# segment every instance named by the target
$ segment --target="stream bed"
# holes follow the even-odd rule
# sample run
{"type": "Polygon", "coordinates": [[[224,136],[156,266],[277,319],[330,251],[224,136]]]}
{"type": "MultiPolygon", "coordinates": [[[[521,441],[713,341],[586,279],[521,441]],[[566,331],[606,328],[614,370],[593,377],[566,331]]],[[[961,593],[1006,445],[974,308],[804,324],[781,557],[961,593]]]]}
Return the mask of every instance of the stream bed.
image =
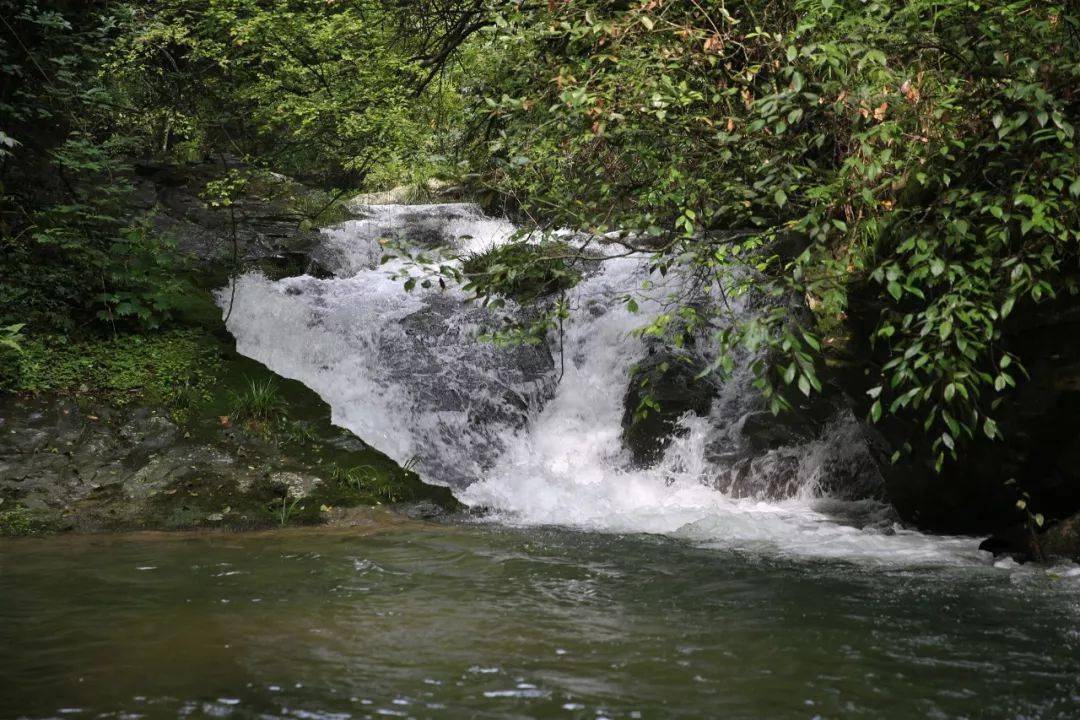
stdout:
{"type": "Polygon", "coordinates": [[[432,524],[385,513],[363,528],[290,530],[249,534],[148,534],[0,540],[0,718],[90,717],[429,718],[762,718],[935,717],[1076,718],[1080,714],[1080,571],[1071,565],[1048,569],[966,559],[944,548],[938,562],[819,558],[656,535],[606,533],[464,520],[432,524]]]}

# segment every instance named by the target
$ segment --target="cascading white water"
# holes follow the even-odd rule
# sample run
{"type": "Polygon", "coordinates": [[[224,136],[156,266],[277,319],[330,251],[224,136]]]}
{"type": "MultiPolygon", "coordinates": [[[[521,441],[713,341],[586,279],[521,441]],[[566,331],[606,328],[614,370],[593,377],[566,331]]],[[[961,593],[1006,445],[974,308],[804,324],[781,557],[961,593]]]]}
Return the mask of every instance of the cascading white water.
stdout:
{"type": "Polygon", "coordinates": [[[654,468],[635,467],[623,445],[621,424],[630,370],[646,350],[633,331],[660,310],[676,279],[649,277],[646,257],[609,258],[567,294],[572,313],[562,340],[562,377],[547,348],[501,348],[476,340],[478,329],[500,322],[499,314],[468,304],[459,290],[434,287],[407,292],[389,274],[409,269],[398,260],[378,265],[385,238],[427,247],[449,244],[464,252],[482,251],[514,236],[514,227],[469,205],[365,207],[365,218],[328,229],[318,258],[336,274],[326,281],[304,276],[273,282],[256,273],[239,278],[229,324],[239,351],[312,388],[331,405],[334,421],[401,463],[415,459],[425,481],[450,485],[465,504],[487,508],[510,522],[568,525],[609,531],[667,533],[701,542],[826,557],[865,558],[904,563],[986,562],[970,538],[931,538],[896,526],[882,505],[871,501],[841,503],[819,494],[819,475],[859,451],[850,420],[838,419],[823,436],[792,447],[771,450],[744,467],[743,473],[786,473],[794,491],[782,500],[735,496],[718,489],[726,471],[714,448],[752,400],[746,383],[729,382],[708,417],[685,417],[683,429],[654,468]],[[636,291],[640,312],[632,315],[618,298],[636,291]]]}

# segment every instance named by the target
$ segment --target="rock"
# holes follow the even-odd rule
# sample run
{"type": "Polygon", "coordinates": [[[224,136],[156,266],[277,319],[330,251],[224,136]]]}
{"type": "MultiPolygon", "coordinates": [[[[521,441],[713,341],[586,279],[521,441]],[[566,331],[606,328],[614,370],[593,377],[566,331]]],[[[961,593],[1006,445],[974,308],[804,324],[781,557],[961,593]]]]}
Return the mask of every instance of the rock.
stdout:
{"type": "Polygon", "coordinates": [[[422,501],[420,502],[407,504],[399,509],[406,516],[413,519],[432,519],[445,516],[447,513],[446,509],[430,501],[422,501]]]}
{"type": "Polygon", "coordinates": [[[1020,562],[1039,560],[1063,560],[1080,561],[1080,512],[1053,524],[1043,532],[1033,533],[1028,526],[1020,524],[1013,525],[996,533],[982,542],[978,549],[990,552],[997,556],[1008,556],[1020,562]]]}
{"type": "Polygon", "coordinates": [[[700,416],[708,414],[717,389],[707,381],[697,379],[694,367],[669,355],[657,352],[638,365],[632,373],[624,404],[622,423],[624,441],[636,464],[644,466],[653,465],[659,460],[677,432],[679,420],[688,413],[700,416]],[[638,416],[638,410],[646,396],[651,397],[659,407],[646,407],[644,417],[638,416]]]}
{"type": "Polygon", "coordinates": [[[290,471],[274,472],[269,477],[271,484],[282,486],[286,489],[286,493],[290,499],[299,499],[308,496],[322,481],[319,477],[290,471]]]}
{"type": "Polygon", "coordinates": [[[139,500],[147,498],[163,489],[176,479],[184,477],[191,468],[174,457],[155,457],[123,481],[122,485],[127,498],[134,500],[139,500]]]}
{"type": "MultiPolygon", "coordinates": [[[[471,465],[442,463],[440,481],[453,486],[464,486],[479,477],[477,469],[491,463],[500,453],[507,426],[521,428],[528,420],[531,412],[553,394],[555,387],[555,362],[546,343],[502,346],[475,342],[475,329],[492,322],[491,311],[476,305],[465,305],[450,297],[430,295],[423,298],[425,307],[401,319],[393,329],[378,336],[378,371],[385,380],[408,388],[407,400],[417,411],[433,418],[447,418],[448,422],[437,430],[439,439],[468,453],[471,465]],[[446,382],[451,373],[454,382],[446,382]]],[[[417,458],[423,463],[431,449],[421,444],[417,451],[417,458]]]]}
{"type": "Polygon", "coordinates": [[[799,444],[813,437],[820,428],[820,424],[795,411],[784,412],[777,415],[765,410],[749,412],[741,419],[737,429],[747,450],[753,454],[763,453],[772,449],[799,444]]]}
{"type": "Polygon", "coordinates": [[[1042,554],[1046,559],[1059,558],[1080,562],[1080,512],[1056,523],[1038,537],[1042,554]]]}
{"type": "Polygon", "coordinates": [[[131,419],[122,425],[119,432],[122,437],[136,445],[139,450],[146,452],[152,452],[166,447],[174,442],[179,431],[176,425],[164,417],[153,413],[148,409],[142,408],[136,410],[131,419]]]}
{"type": "Polygon", "coordinates": [[[722,465],[720,475],[715,484],[728,495],[735,498],[754,498],[760,500],[778,500],[791,497],[798,491],[801,481],[799,474],[800,457],[798,451],[781,450],[754,457],[741,457],[722,465]]]}
{"type": "MultiPolygon", "coordinates": [[[[221,177],[224,169],[219,161],[178,165],[143,163],[136,167],[134,209],[152,210],[151,218],[158,233],[177,239],[179,249],[217,270],[222,260],[231,258],[235,231],[236,248],[242,262],[248,266],[266,265],[270,270],[282,263],[296,263],[293,253],[307,254],[319,241],[319,232],[305,227],[300,216],[283,205],[283,198],[301,187],[282,176],[265,176],[255,182],[251,191],[238,199],[230,209],[209,207],[201,196],[207,182],[221,177]]],[[[232,169],[243,169],[245,164],[228,157],[225,164],[232,169]]]]}

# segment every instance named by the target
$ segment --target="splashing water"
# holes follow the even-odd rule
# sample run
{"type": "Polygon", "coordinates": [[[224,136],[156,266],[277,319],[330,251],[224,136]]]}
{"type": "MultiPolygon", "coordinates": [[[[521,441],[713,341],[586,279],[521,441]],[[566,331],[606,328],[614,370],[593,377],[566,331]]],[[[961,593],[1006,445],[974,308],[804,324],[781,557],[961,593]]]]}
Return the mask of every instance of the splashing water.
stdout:
{"type": "Polygon", "coordinates": [[[334,421],[401,463],[414,458],[425,481],[451,486],[466,505],[488,508],[502,521],[527,524],[560,524],[605,531],[671,534],[699,543],[794,555],[908,564],[989,563],[972,538],[936,538],[901,528],[880,502],[831,500],[823,490],[823,478],[837,463],[857,467],[865,454],[852,417],[836,419],[818,439],[763,453],[743,468],[752,484],[780,475],[789,489],[780,500],[772,493],[735,492],[727,478],[735,473],[716,450],[756,399],[745,377],[727,382],[708,417],[684,417],[682,431],[654,468],[634,467],[623,444],[621,420],[632,366],[646,354],[645,344],[632,332],[660,312],[679,279],[649,277],[647,257],[610,257],[567,294],[572,313],[563,337],[552,344],[562,363],[545,347],[502,348],[476,340],[479,330],[501,322],[500,313],[468,304],[461,291],[436,287],[406,292],[389,274],[407,269],[398,259],[379,266],[383,240],[390,239],[423,248],[451,245],[459,252],[477,252],[506,242],[516,231],[508,222],[487,217],[473,204],[417,206],[370,206],[361,209],[366,217],[327,229],[317,258],[336,273],[331,280],[302,276],[273,282],[255,273],[238,278],[230,325],[239,351],[312,388],[331,405],[334,421]],[[640,295],[638,314],[631,314],[619,299],[632,290],[640,295]]]}

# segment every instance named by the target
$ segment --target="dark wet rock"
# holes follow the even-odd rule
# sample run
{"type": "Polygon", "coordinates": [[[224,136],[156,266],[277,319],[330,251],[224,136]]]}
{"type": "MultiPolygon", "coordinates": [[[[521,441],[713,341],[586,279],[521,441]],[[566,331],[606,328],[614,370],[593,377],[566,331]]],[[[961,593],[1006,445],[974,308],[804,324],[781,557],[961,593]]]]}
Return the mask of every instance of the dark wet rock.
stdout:
{"type": "Polygon", "coordinates": [[[753,498],[763,500],[777,500],[791,497],[799,491],[802,481],[799,473],[800,453],[795,450],[769,452],[763,455],[733,458],[731,462],[723,464],[716,484],[729,496],[739,498],[753,498]]]}
{"type": "Polygon", "coordinates": [[[1040,549],[1045,558],[1060,558],[1080,562],[1080,512],[1054,524],[1046,532],[1039,536],[1040,549]]]}
{"type": "Polygon", "coordinates": [[[740,421],[737,429],[748,452],[756,454],[784,446],[792,446],[811,439],[820,431],[821,425],[804,414],[793,411],[775,414],[765,410],[758,410],[746,414],[740,421]]]}
{"type": "MultiPolygon", "coordinates": [[[[870,437],[848,407],[845,397],[834,387],[826,387],[827,393],[797,402],[794,407],[775,414],[769,411],[748,374],[737,374],[724,380],[716,376],[697,378],[699,364],[681,362],[656,349],[638,366],[624,401],[624,440],[637,465],[655,465],[687,428],[682,418],[693,415],[703,419],[689,424],[705,425],[704,454],[712,471],[708,483],[732,497],[780,500],[805,492],[851,500],[883,497],[882,479],[868,446],[870,437]],[[634,414],[647,392],[660,408],[649,408],[646,417],[635,421],[634,414]]],[[[669,469],[682,472],[677,451],[668,461],[675,464],[669,469]]]]}
{"type": "Polygon", "coordinates": [[[178,427],[168,419],[145,408],[140,408],[133,413],[131,419],[122,425],[119,430],[119,434],[142,451],[151,452],[165,448],[174,442],[179,431],[178,427]]]}
{"type": "Polygon", "coordinates": [[[981,550],[989,551],[996,556],[1008,556],[1018,561],[1043,560],[1047,561],[1064,560],[1080,562],[1080,512],[1053,524],[1044,531],[1036,533],[1027,525],[1015,525],[999,532],[986,539],[980,546],[981,550]]]}
{"type": "Polygon", "coordinates": [[[700,416],[708,414],[717,389],[706,379],[698,379],[694,366],[665,353],[654,352],[636,367],[632,373],[624,403],[622,423],[624,441],[636,463],[645,466],[656,464],[679,431],[679,420],[688,413],[700,416]],[[646,397],[655,402],[655,406],[645,405],[646,397]]]}
{"type": "Polygon", "coordinates": [[[984,540],[979,546],[980,550],[992,553],[996,557],[1009,557],[1020,562],[1024,562],[1036,559],[1038,555],[1032,532],[1025,525],[1015,525],[1004,529],[984,540]]]}
{"type": "Polygon", "coordinates": [[[150,212],[156,230],[164,236],[174,238],[182,252],[216,266],[231,259],[234,249],[243,265],[263,268],[268,274],[285,273],[300,265],[311,270],[311,274],[326,272],[316,264],[309,264],[310,253],[319,242],[319,232],[304,226],[300,217],[283,206],[279,197],[297,186],[289,178],[267,175],[264,179],[274,187],[262,187],[263,183],[235,201],[231,208],[210,207],[202,197],[207,183],[221,177],[226,169],[246,169],[243,163],[226,157],[226,163],[212,162],[172,165],[144,163],[136,167],[133,203],[135,208],[150,212]]]}
{"type": "MultiPolygon", "coordinates": [[[[278,280],[288,277],[307,275],[320,279],[332,278],[334,273],[314,256],[317,254],[315,247],[303,250],[287,250],[261,258],[254,265],[267,277],[272,280],[278,280]]],[[[299,294],[299,289],[291,288],[290,294],[299,294]]]]}
{"type": "Polygon", "coordinates": [[[447,510],[439,505],[429,501],[422,501],[422,502],[407,504],[400,509],[407,517],[414,519],[433,519],[443,517],[447,515],[447,510]]]}

